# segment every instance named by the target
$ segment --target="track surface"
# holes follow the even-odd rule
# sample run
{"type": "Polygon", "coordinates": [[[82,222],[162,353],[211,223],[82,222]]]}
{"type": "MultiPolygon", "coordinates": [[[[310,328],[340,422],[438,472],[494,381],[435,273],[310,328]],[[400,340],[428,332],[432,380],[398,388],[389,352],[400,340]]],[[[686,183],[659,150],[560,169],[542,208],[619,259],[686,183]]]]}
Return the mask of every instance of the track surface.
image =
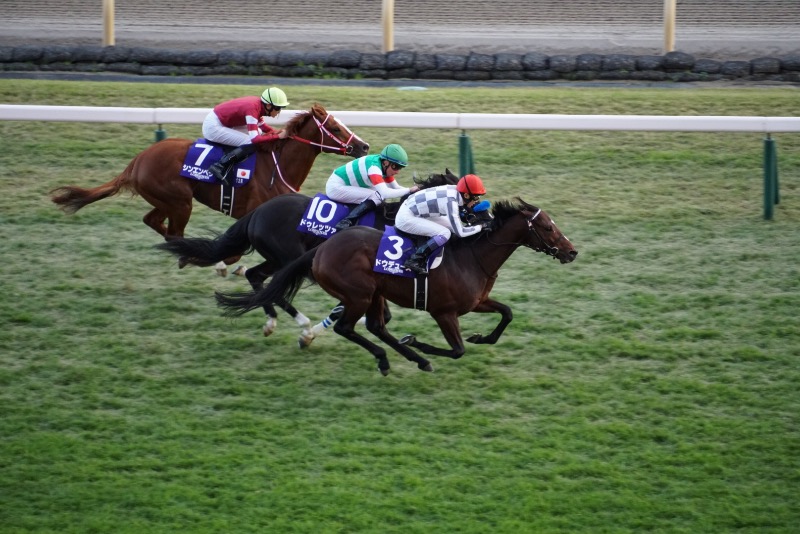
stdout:
{"type": "MultiPolygon", "coordinates": [[[[664,52],[663,2],[658,0],[395,0],[394,48],[429,53],[504,52],[660,54],[664,52]]],[[[342,3],[319,0],[286,0],[260,1],[223,0],[216,2],[136,0],[115,2],[115,41],[118,46],[141,46],[186,49],[269,49],[302,51],[347,49],[378,53],[382,51],[381,1],[373,0],[352,0],[342,3]]],[[[800,0],[689,0],[677,2],[676,48],[704,58],[744,59],[800,53],[800,0]]],[[[102,44],[103,31],[102,1],[93,0],[1,0],[0,45],[45,44],[102,44]]]]}

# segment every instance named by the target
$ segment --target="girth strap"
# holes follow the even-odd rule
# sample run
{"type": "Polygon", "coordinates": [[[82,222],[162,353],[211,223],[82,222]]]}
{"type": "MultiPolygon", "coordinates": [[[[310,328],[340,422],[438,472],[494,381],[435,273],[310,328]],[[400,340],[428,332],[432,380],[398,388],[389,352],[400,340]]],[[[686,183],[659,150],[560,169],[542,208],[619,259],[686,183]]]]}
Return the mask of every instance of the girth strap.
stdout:
{"type": "Polygon", "coordinates": [[[227,216],[231,216],[233,203],[234,203],[235,192],[235,188],[221,184],[220,187],[220,202],[219,211],[227,216]]]}
{"type": "Polygon", "coordinates": [[[414,309],[423,311],[427,309],[428,285],[428,276],[426,272],[425,274],[416,274],[414,281],[415,302],[414,309]]]}

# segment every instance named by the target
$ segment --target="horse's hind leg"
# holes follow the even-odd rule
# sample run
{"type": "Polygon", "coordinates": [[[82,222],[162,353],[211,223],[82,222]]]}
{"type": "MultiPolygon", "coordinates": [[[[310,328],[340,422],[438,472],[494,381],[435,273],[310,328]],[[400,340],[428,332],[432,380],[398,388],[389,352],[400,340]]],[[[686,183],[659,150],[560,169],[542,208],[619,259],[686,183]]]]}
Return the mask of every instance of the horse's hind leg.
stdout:
{"type": "Polygon", "coordinates": [[[408,360],[417,363],[418,368],[423,371],[432,372],[433,368],[430,362],[405,345],[400,343],[395,337],[390,334],[386,328],[385,312],[388,308],[385,303],[385,299],[379,298],[373,304],[367,314],[366,328],[370,332],[402,355],[408,360]]]}
{"type": "Polygon", "coordinates": [[[156,207],[143,216],[143,223],[161,235],[167,240],[169,239],[167,232],[167,227],[163,224],[167,217],[167,216],[156,207]]]}
{"type": "MultiPolygon", "coordinates": [[[[253,290],[258,291],[263,288],[263,284],[266,279],[273,274],[274,270],[270,268],[268,262],[264,262],[246,270],[245,275],[253,290]]],[[[263,309],[267,318],[262,330],[265,337],[271,335],[274,331],[277,325],[277,313],[272,303],[263,305],[263,309]]]]}
{"type": "Polygon", "coordinates": [[[334,325],[334,331],[352,342],[361,346],[370,352],[374,356],[378,363],[378,368],[383,376],[387,376],[390,371],[390,365],[384,349],[354,331],[354,327],[359,318],[364,314],[361,310],[352,312],[346,306],[341,316],[334,325]]]}
{"type": "MultiPolygon", "coordinates": [[[[307,348],[313,340],[320,336],[333,324],[337,321],[341,314],[344,306],[340,303],[332,309],[328,316],[321,321],[310,328],[305,328],[301,334],[299,341],[300,348],[307,348]]],[[[384,322],[388,323],[391,318],[391,314],[387,303],[384,309],[384,322]]],[[[366,317],[359,318],[358,324],[366,324],[366,317]]]]}

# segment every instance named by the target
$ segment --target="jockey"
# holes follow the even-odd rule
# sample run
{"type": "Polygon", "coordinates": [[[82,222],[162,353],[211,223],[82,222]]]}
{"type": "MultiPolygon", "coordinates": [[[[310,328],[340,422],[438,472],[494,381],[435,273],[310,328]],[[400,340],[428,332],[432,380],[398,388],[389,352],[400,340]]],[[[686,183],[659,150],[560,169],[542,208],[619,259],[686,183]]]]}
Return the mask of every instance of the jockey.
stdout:
{"type": "Polygon", "coordinates": [[[203,135],[208,141],[237,146],[209,168],[211,174],[226,185],[231,185],[225,177],[233,165],[243,161],[256,150],[257,144],[286,138],[285,130],[278,132],[265,122],[266,118],[276,118],[283,108],[289,105],[286,95],[282,90],[276,87],[271,87],[264,91],[261,96],[246,96],[224,102],[216,106],[205,118],[202,129],[203,135]]]}
{"type": "Polygon", "coordinates": [[[456,185],[446,185],[425,189],[409,197],[401,204],[395,220],[395,227],[407,233],[429,237],[426,243],[419,247],[403,266],[419,274],[427,273],[427,262],[431,253],[449,240],[454,231],[458,237],[464,237],[478,233],[483,229],[483,224],[479,223],[471,226],[464,226],[461,216],[465,208],[468,213],[479,203],[481,197],[486,191],[481,179],[474,174],[467,174],[458,181],[456,185]]]}
{"type": "Polygon", "coordinates": [[[334,201],[349,203],[360,203],[349,214],[335,226],[339,230],[350,227],[363,214],[376,208],[384,199],[401,197],[419,190],[417,185],[407,188],[400,186],[394,176],[409,163],[406,151],[399,144],[389,144],[377,155],[369,155],[351,161],[335,169],[326,182],[326,195],[334,201]]]}

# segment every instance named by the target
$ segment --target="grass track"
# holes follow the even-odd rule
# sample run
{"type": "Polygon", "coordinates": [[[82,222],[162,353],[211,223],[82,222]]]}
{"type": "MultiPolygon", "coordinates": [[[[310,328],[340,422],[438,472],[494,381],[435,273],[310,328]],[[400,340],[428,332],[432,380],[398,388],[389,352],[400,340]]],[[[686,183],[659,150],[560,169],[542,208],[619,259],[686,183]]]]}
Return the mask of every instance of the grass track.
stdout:
{"type": "MultiPolygon", "coordinates": [[[[0,123],[0,248],[3,258],[0,345],[0,532],[27,532],[461,532],[795,532],[800,521],[800,397],[800,325],[797,320],[800,289],[800,137],[781,134],[778,139],[782,200],[771,222],[761,220],[761,139],[759,135],[470,131],[476,164],[494,199],[519,195],[549,211],[581,252],[568,267],[522,249],[502,269],[493,295],[512,306],[516,317],[497,346],[470,346],[461,361],[434,359],[435,374],[426,373],[391,353],[392,375],[382,378],[367,353],[331,333],[305,351],[296,350],[297,330],[284,315],[277,334],[264,340],[257,312],[234,321],[221,318],[211,292],[246,287],[241,279],[221,279],[202,269],[178,270],[172,260],[153,251],[157,236],[140,222],[147,206],[140,198],[107,199],[67,217],[48,201],[47,191],[62,184],[96,185],[110,179],[153,139],[152,127],[133,125],[0,123]]],[[[403,92],[390,89],[291,87],[289,100],[300,109],[318,100],[330,109],[592,113],[798,116],[800,105],[796,89],[456,89],[403,92]]],[[[199,107],[253,91],[251,87],[14,81],[2,80],[0,102],[21,103],[199,107]]],[[[457,167],[457,131],[357,129],[375,147],[400,141],[420,174],[457,167]]],[[[426,314],[396,309],[391,331],[444,343],[426,314]]],[[[231,221],[198,205],[188,230],[193,235],[226,228],[231,221]]],[[[318,319],[332,303],[316,288],[296,299],[304,313],[318,319]]],[[[303,191],[318,192],[338,158],[320,156],[303,191]]],[[[461,320],[464,332],[489,331],[497,318],[470,314],[461,320]]],[[[170,136],[196,137],[199,127],[167,127],[170,136]]]]}

